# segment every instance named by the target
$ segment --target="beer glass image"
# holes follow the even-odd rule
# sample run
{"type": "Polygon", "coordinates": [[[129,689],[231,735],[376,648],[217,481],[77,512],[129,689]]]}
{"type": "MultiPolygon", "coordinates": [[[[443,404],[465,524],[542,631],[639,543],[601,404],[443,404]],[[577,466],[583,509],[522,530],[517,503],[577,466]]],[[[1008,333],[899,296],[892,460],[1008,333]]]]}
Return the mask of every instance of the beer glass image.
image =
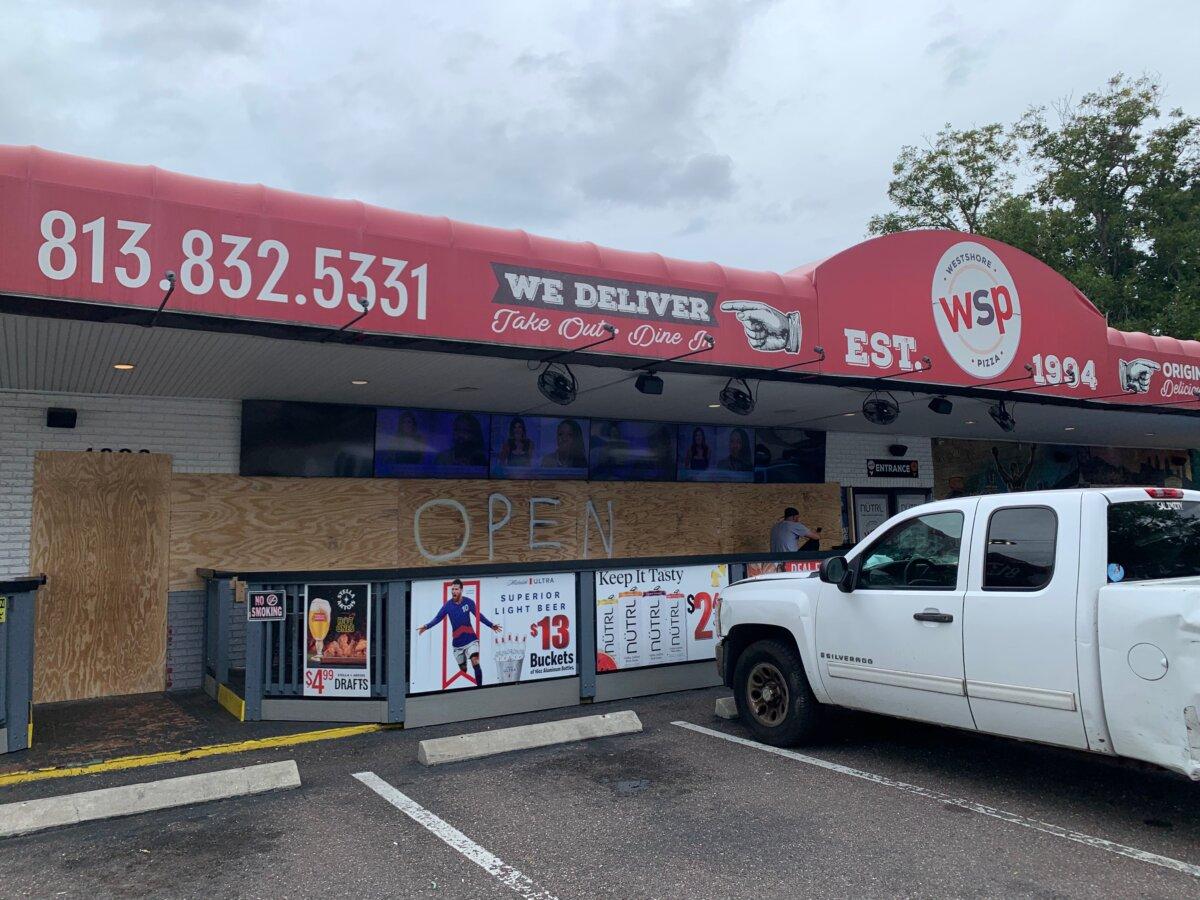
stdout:
{"type": "Polygon", "coordinates": [[[325,639],[329,632],[331,624],[331,606],[325,599],[315,598],[310,602],[308,611],[307,622],[309,633],[315,645],[314,650],[310,657],[312,662],[319,664],[321,660],[325,639]]]}

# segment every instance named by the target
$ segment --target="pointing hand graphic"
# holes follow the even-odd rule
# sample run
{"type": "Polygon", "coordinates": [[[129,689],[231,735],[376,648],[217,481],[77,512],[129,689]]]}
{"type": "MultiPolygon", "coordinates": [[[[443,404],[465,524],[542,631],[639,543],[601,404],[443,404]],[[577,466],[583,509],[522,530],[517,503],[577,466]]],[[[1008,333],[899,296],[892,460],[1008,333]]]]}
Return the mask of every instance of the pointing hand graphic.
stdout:
{"type": "Polygon", "coordinates": [[[1144,394],[1150,391],[1153,374],[1161,370],[1161,364],[1151,359],[1137,358],[1129,361],[1119,359],[1119,377],[1122,389],[1126,392],[1144,394]]]}
{"type": "Polygon", "coordinates": [[[801,345],[802,329],[799,311],[784,313],[763,302],[747,300],[728,300],[721,303],[720,310],[734,313],[744,329],[751,348],[760,351],[798,353],[801,345]]]}

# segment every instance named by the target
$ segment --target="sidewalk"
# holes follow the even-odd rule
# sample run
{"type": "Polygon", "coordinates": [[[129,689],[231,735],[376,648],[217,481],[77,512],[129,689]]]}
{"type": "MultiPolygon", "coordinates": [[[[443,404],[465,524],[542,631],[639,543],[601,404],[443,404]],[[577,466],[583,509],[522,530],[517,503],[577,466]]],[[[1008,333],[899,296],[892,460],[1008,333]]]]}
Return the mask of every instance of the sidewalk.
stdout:
{"type": "Polygon", "coordinates": [[[118,757],[184,750],[210,745],[299,733],[330,725],[298,722],[238,722],[202,691],[138,695],[42,705],[34,708],[33,746],[28,750],[0,756],[0,774],[54,767],[85,765],[118,757]]]}

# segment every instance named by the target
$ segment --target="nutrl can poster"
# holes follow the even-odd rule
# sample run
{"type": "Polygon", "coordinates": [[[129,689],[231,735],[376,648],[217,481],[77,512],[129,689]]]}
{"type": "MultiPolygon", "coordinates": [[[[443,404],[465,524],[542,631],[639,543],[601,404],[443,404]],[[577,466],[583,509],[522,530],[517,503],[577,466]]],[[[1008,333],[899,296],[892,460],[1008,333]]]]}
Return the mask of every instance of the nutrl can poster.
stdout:
{"type": "Polygon", "coordinates": [[[723,565],[601,570],[595,573],[597,651],[597,672],[603,672],[673,663],[713,659],[716,639],[714,619],[720,592],[728,583],[728,566],[723,565]]]}
{"type": "Polygon", "coordinates": [[[577,675],[578,670],[576,640],[576,604],[575,577],[571,574],[527,575],[413,581],[411,593],[410,688],[412,693],[436,692],[577,675]]]}
{"type": "Polygon", "coordinates": [[[304,697],[370,697],[369,645],[371,601],[369,584],[307,584],[305,588],[305,629],[306,639],[304,679],[304,697]]]}

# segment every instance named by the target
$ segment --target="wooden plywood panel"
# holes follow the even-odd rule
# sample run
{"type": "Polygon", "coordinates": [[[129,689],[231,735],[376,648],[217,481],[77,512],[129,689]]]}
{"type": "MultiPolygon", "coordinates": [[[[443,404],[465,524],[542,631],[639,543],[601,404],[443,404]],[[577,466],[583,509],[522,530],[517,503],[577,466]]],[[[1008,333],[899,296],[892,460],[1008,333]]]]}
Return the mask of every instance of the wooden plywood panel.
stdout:
{"type": "Polygon", "coordinates": [[[760,486],[726,485],[730,495],[725,505],[729,517],[724,530],[729,540],[723,548],[731,552],[762,552],[769,549],[769,529],[781,518],[784,507],[793,506],[799,510],[801,521],[813,529],[822,528],[821,546],[826,550],[842,543],[841,495],[840,486],[836,484],[796,484],[792,485],[764,485],[760,486]]]}
{"type": "Polygon", "coordinates": [[[533,561],[578,558],[579,526],[585,484],[569,482],[511,481],[449,481],[423,480],[399,482],[400,559],[403,566],[428,565],[448,556],[458,562],[479,562],[514,560],[533,561]],[[531,533],[531,521],[535,518],[538,523],[531,533]]]}
{"type": "Polygon", "coordinates": [[[38,593],[35,655],[34,701],[44,702],[164,690],[165,678],[170,472],[170,455],[152,454],[40,452],[35,457],[31,552],[31,569],[49,575],[48,585],[38,593]]]}
{"type": "Polygon", "coordinates": [[[198,566],[248,570],[397,567],[397,487],[394,481],[363,479],[246,478],[237,476],[175,474],[171,490],[171,552],[170,583],[173,590],[198,587],[195,571],[198,566]]]}
{"type": "Polygon", "coordinates": [[[463,563],[548,561],[589,558],[760,552],[769,549],[769,531],[786,505],[796,506],[810,527],[823,526],[827,547],[840,541],[840,492],[837,485],[779,485],[450,480],[277,479],[206,475],[176,475],[173,486],[171,588],[195,587],[197,566],[248,570],[418,566],[453,561],[463,563]]]}

